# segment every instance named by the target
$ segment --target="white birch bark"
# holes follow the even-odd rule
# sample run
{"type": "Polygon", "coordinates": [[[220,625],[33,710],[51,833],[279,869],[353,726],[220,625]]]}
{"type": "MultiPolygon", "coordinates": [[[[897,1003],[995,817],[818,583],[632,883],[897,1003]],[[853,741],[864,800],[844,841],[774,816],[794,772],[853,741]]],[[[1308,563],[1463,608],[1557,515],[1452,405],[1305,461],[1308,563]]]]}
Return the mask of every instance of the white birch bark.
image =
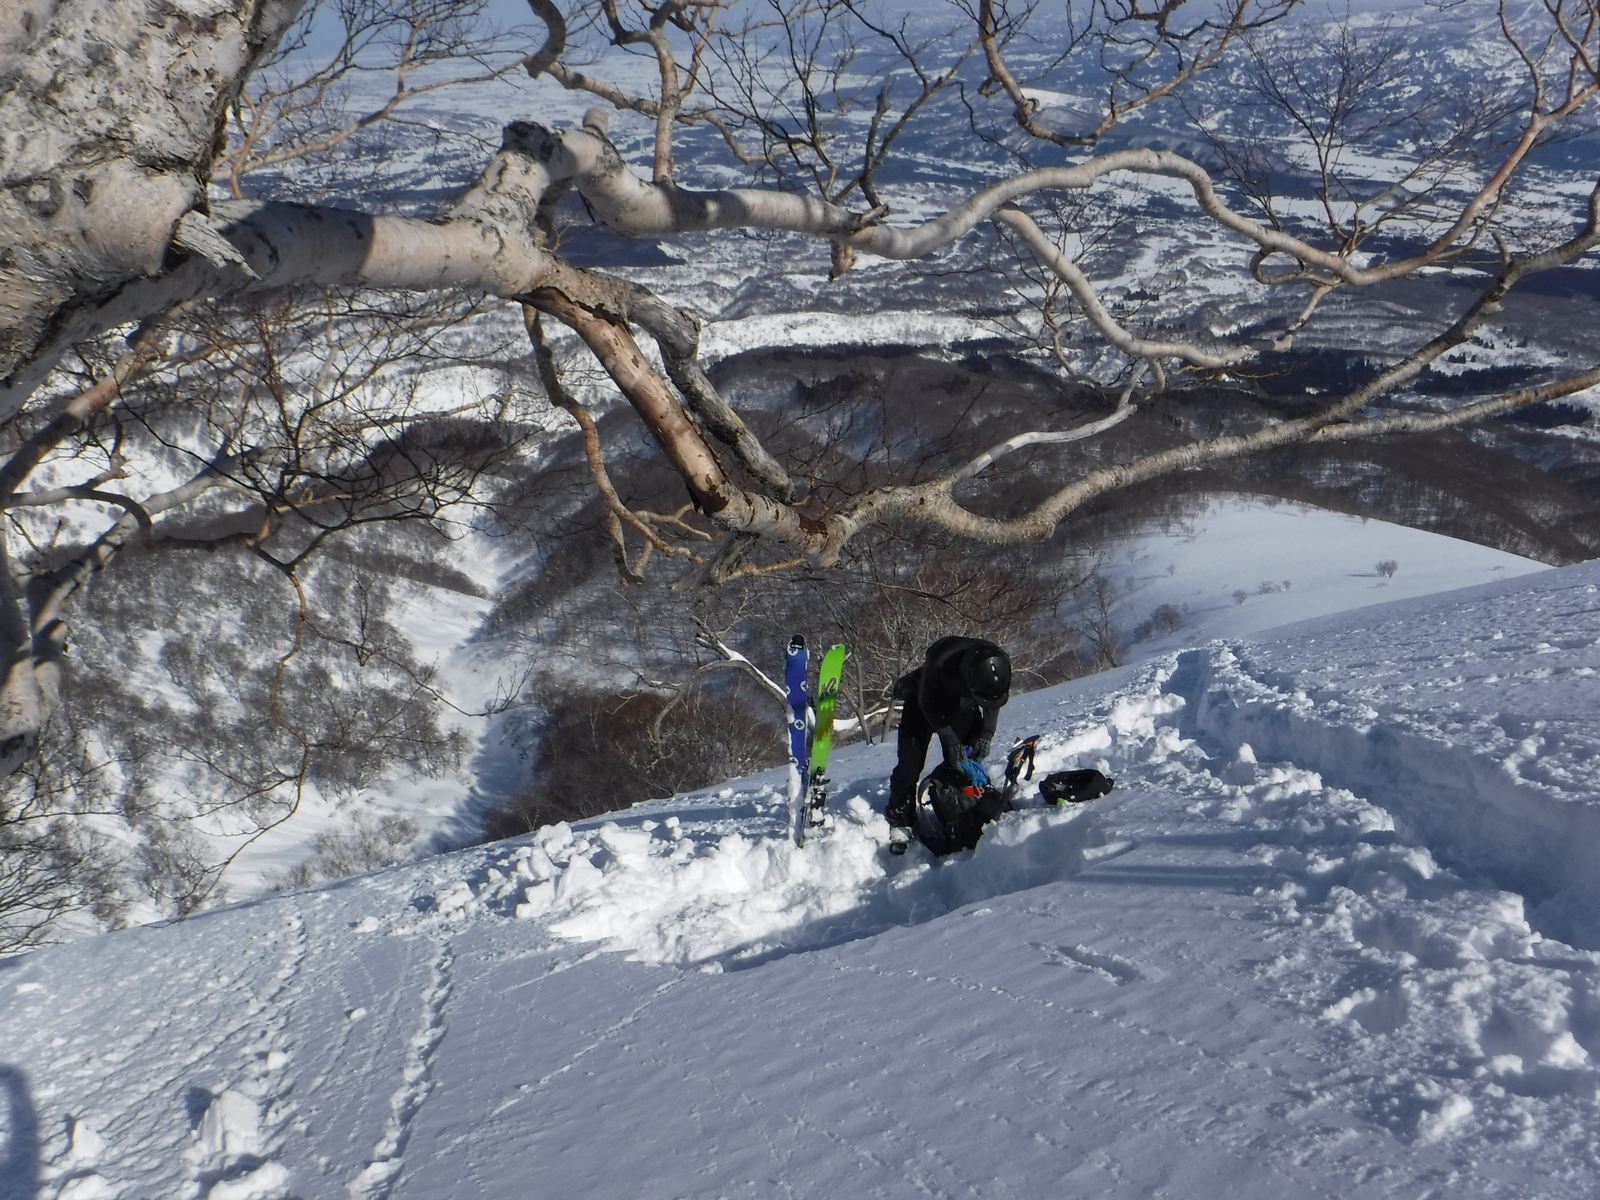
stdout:
{"type": "Polygon", "coordinates": [[[227,105],[259,57],[273,47],[305,0],[25,0],[9,0],[0,28],[0,230],[0,382],[37,357],[67,310],[105,300],[131,281],[162,273],[177,224],[189,210],[204,210],[209,169],[227,105]]]}

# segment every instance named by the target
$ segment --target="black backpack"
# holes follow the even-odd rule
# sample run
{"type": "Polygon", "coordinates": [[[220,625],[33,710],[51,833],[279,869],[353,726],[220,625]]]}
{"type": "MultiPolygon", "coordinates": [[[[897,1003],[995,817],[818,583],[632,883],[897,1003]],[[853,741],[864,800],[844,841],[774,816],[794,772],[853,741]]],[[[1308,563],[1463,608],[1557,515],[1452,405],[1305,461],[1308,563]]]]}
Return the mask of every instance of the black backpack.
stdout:
{"type": "Polygon", "coordinates": [[[1059,806],[1065,803],[1080,803],[1100,798],[1114,789],[1114,780],[1097,770],[1082,769],[1054,773],[1042,779],[1039,786],[1041,796],[1050,803],[1059,806]]]}
{"type": "Polygon", "coordinates": [[[992,785],[979,786],[972,784],[964,774],[942,762],[923,781],[918,790],[918,838],[937,856],[975,847],[980,838],[983,827],[1012,808],[1006,794],[992,785]]]}

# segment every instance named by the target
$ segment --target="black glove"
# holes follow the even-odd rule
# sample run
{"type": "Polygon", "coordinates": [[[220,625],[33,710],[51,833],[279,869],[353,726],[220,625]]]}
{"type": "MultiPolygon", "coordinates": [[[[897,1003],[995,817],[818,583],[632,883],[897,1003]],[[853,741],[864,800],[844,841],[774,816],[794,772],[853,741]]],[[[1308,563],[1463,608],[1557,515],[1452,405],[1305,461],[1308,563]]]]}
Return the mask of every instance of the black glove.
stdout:
{"type": "Polygon", "coordinates": [[[980,737],[968,746],[970,757],[981,761],[987,758],[990,752],[992,739],[988,737],[980,737]]]}

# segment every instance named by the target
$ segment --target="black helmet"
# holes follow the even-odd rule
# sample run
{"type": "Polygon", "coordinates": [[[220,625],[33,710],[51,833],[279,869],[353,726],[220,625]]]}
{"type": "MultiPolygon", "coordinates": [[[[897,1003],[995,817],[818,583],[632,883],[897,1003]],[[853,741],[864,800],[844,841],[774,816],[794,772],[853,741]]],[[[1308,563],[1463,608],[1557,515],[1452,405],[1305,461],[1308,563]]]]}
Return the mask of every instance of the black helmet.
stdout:
{"type": "Polygon", "coordinates": [[[963,676],[967,687],[974,696],[985,704],[996,705],[1006,700],[1009,693],[1011,670],[1009,659],[1003,651],[974,650],[967,658],[963,667],[963,676]]]}

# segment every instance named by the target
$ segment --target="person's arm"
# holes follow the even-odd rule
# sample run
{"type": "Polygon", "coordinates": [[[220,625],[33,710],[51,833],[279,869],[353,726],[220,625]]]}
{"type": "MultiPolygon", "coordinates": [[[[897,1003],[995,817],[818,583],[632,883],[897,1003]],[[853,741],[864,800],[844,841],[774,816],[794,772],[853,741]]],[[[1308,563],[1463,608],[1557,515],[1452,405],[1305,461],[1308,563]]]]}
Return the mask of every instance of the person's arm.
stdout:
{"type": "Polygon", "coordinates": [[[957,738],[952,727],[946,726],[935,730],[940,738],[945,764],[968,780],[970,784],[986,787],[990,782],[987,770],[983,765],[981,754],[968,755],[968,747],[957,738]]]}
{"type": "Polygon", "coordinates": [[[973,757],[981,761],[989,755],[998,723],[998,706],[985,706],[981,709],[982,715],[981,720],[971,742],[973,757]]]}

